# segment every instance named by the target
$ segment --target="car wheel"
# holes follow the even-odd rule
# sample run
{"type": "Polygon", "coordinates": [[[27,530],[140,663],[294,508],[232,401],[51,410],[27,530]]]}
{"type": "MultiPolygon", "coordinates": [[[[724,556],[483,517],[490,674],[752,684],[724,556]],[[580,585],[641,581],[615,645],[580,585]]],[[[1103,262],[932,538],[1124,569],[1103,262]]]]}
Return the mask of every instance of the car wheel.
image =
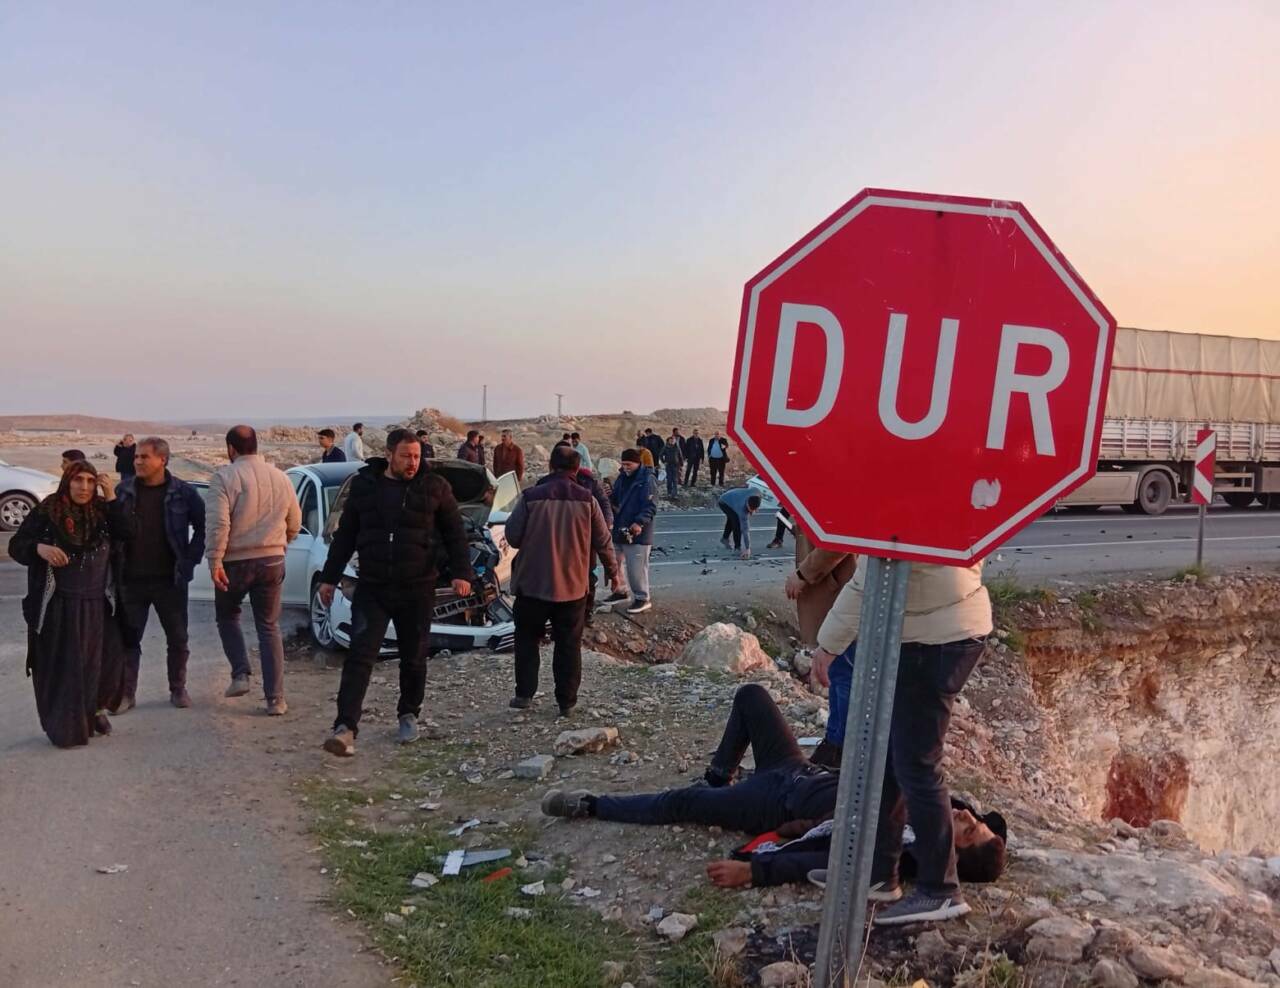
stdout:
{"type": "Polygon", "coordinates": [[[0,497],[0,531],[16,531],[35,506],[35,500],[28,495],[14,492],[0,497]]]}
{"type": "Polygon", "coordinates": [[[324,606],[319,597],[319,580],[312,584],[309,607],[310,615],[309,626],[313,640],[319,647],[327,649],[335,649],[339,647],[333,633],[330,610],[324,606]]]}

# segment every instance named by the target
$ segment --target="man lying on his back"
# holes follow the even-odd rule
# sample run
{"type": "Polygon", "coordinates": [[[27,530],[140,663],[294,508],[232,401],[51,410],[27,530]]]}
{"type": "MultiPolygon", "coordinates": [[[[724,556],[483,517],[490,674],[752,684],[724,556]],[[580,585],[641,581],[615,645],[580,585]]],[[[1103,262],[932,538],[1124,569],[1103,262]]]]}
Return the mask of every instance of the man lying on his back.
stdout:
{"type": "MultiPolygon", "coordinates": [[[[802,838],[784,845],[773,842],[742,848],[734,854],[746,860],[715,861],[706,868],[713,883],[727,887],[772,885],[805,880],[810,871],[826,868],[831,826],[820,826],[834,815],[839,776],[806,760],[778,707],[763,686],[748,683],[736,692],[725,731],[703,779],[689,786],[651,794],[597,796],[586,791],[548,791],[541,803],[545,815],[644,824],[698,823],[758,835],[771,833],[802,838]],[[735,784],[739,765],[749,745],[754,755],[755,773],[735,784]]],[[[994,812],[979,820],[965,804],[954,801],[956,849],[961,880],[979,882],[995,881],[1004,868],[1004,820],[994,812]]],[[[874,876],[871,899],[892,902],[901,896],[899,877],[910,877],[911,865],[906,865],[899,876],[874,876]]]]}

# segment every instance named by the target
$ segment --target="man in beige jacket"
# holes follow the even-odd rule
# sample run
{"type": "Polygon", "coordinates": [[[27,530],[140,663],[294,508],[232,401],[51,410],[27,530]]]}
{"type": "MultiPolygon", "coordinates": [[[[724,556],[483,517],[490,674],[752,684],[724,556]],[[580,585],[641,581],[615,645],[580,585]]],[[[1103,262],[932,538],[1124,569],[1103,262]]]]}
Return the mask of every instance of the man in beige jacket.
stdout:
{"type": "Polygon", "coordinates": [[[206,499],[207,531],[206,555],[215,589],[215,620],[224,651],[231,665],[232,681],[224,695],[232,698],[249,693],[250,663],[240,622],[241,606],[246,594],[249,598],[259,642],[264,694],[269,715],[280,716],[287,712],[283,686],[284,656],[279,622],[285,567],[285,546],[298,535],[301,525],[301,512],[292,484],[280,470],[258,455],[257,433],[247,425],[233,427],[226,435],[229,464],[218,469],[212,477],[206,499]]]}
{"type": "MultiPolygon", "coordinates": [[[[993,626],[989,596],[981,578],[981,562],[967,568],[914,563],[910,571],[898,671],[872,870],[872,897],[892,903],[876,912],[876,925],[893,925],[956,918],[970,911],[959,890],[951,803],[942,769],[944,743],[955,699],[981,656],[993,626]],[[912,894],[902,898],[898,868],[903,846],[904,827],[908,817],[915,835],[913,854],[919,867],[912,894]]],[[[841,591],[819,631],[811,675],[818,684],[830,687],[830,712],[826,743],[843,746],[854,651],[863,597],[866,564],[860,563],[851,581],[841,591]]]]}

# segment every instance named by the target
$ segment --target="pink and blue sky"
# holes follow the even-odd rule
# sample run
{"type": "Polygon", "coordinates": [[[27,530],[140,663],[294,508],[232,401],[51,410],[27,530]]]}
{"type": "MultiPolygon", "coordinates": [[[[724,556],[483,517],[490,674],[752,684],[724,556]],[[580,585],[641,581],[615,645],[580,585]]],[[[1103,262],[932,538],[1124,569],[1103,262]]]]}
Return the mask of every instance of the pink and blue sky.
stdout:
{"type": "Polygon", "coordinates": [[[179,419],[397,413],[432,404],[474,417],[487,382],[491,418],[549,411],[562,391],[567,412],[727,404],[742,283],[864,185],[1023,200],[1123,325],[1280,338],[1280,3],[1156,3],[472,3],[72,2],[12,0],[0,6],[0,413],[75,411],[114,416],[179,419]]]}

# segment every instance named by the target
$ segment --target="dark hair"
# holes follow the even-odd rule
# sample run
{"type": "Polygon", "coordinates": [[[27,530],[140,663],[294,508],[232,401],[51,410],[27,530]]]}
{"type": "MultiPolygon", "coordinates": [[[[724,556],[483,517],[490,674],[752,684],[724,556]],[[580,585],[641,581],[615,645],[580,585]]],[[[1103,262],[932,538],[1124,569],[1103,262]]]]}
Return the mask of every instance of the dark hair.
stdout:
{"type": "Polygon", "coordinates": [[[388,452],[393,452],[397,446],[403,443],[411,442],[416,445],[420,445],[418,438],[412,431],[406,428],[396,428],[388,434],[386,443],[388,452]]]}
{"type": "Polygon", "coordinates": [[[423,429],[418,429],[415,434],[417,438],[422,439],[428,438],[429,434],[427,430],[423,429]]]}
{"type": "Polygon", "coordinates": [[[759,495],[751,494],[747,500],[747,505],[750,509],[755,510],[759,508],[761,504],[761,499],[759,495]]]}
{"type": "Polygon", "coordinates": [[[320,429],[318,435],[321,437],[336,439],[336,435],[334,430],[330,428],[320,429]]]}
{"type": "Polygon", "coordinates": [[[480,436],[480,432],[477,430],[469,430],[466,435],[466,439],[469,441],[480,436]]]}
{"type": "Polygon", "coordinates": [[[561,443],[553,448],[550,457],[550,466],[553,471],[562,472],[571,472],[579,469],[581,460],[580,455],[571,446],[561,443]]]}
{"type": "Polygon", "coordinates": [[[652,434],[653,430],[650,428],[646,427],[644,430],[644,434],[649,435],[647,434],[652,434]]]}
{"type": "Polygon", "coordinates": [[[632,448],[627,448],[620,455],[621,462],[627,462],[642,463],[642,458],[638,449],[632,448]]]}
{"type": "Polygon", "coordinates": [[[1003,873],[1005,865],[1005,842],[1000,836],[993,836],[982,844],[956,849],[957,859],[957,872],[961,882],[988,883],[997,881],[1003,873]]]}
{"type": "Polygon", "coordinates": [[[86,454],[81,450],[72,448],[62,452],[61,457],[73,461],[87,461],[86,454]]]}
{"type": "Polygon", "coordinates": [[[237,425],[228,431],[226,435],[226,444],[241,455],[249,455],[258,453],[258,438],[256,432],[252,427],[245,425],[237,425]]]}
{"type": "Polygon", "coordinates": [[[363,422],[355,422],[352,427],[352,431],[358,430],[363,428],[363,422]]]}
{"type": "Polygon", "coordinates": [[[576,432],[572,432],[570,436],[571,439],[576,440],[581,438],[580,433],[576,432]]]}

